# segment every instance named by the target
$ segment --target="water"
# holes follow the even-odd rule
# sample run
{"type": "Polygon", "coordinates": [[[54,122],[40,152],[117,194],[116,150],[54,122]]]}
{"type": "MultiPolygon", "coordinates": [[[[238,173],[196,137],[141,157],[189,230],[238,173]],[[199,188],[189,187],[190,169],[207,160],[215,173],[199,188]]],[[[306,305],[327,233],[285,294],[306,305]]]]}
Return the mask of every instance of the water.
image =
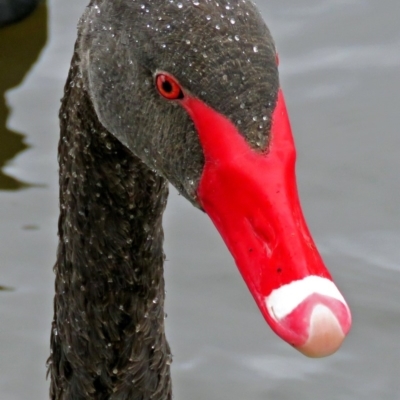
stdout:
{"type": "MultiPolygon", "coordinates": [[[[167,329],[174,355],[173,374],[176,399],[259,400],[263,399],[400,400],[400,275],[399,156],[398,111],[400,100],[400,35],[398,27],[400,3],[395,0],[381,2],[369,0],[302,0],[301,5],[295,0],[258,0],[259,4],[276,40],[280,54],[282,83],[289,108],[299,153],[298,174],[302,201],[309,224],[331,271],[350,304],[354,319],[353,330],[340,351],[332,357],[321,360],[307,360],[272,334],[261,317],[220,238],[206,217],[174,192],[171,196],[165,220],[166,229],[167,329]]],[[[45,7],[12,31],[0,31],[0,88],[6,95],[9,113],[0,100],[0,167],[5,165],[0,176],[0,396],[4,400],[47,399],[48,382],[44,381],[52,311],[53,275],[51,268],[55,260],[57,212],[57,177],[56,148],[58,137],[57,113],[76,33],[76,23],[86,4],[82,0],[51,1],[49,5],[49,22],[47,28],[45,7]],[[41,53],[47,31],[47,44],[41,53]]]]}

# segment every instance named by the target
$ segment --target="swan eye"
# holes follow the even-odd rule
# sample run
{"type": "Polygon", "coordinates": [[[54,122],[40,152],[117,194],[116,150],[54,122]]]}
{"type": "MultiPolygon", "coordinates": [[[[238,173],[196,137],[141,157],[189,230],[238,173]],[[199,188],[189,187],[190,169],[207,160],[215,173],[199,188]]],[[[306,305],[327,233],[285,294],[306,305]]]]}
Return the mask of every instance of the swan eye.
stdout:
{"type": "Polygon", "coordinates": [[[169,75],[165,74],[158,74],[156,77],[156,86],[159,93],[165,98],[169,100],[176,100],[183,99],[184,95],[181,87],[174,78],[169,75]]]}

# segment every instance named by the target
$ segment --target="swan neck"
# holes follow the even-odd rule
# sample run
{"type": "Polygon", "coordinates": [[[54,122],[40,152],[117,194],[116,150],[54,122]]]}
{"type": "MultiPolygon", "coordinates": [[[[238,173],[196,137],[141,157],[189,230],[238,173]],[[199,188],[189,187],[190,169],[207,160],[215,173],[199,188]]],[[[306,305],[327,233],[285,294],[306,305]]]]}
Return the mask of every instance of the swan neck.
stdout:
{"type": "Polygon", "coordinates": [[[67,83],[60,113],[61,131],[59,146],[60,195],[59,242],[55,274],[54,318],[51,337],[51,353],[48,372],[51,378],[50,396],[53,400],[92,399],[140,399],[167,400],[171,398],[170,365],[171,355],[164,331],[163,229],[161,224],[168,193],[166,180],[148,168],[102,127],[96,116],[89,97],[80,78],[79,61],[75,54],[67,83]]]}

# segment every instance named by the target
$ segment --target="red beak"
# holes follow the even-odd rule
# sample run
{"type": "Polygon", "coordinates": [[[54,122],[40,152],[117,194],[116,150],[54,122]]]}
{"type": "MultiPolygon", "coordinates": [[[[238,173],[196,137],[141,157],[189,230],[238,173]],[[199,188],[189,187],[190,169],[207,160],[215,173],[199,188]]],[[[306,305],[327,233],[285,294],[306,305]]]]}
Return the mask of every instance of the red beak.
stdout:
{"type": "Polygon", "coordinates": [[[181,104],[188,112],[195,124],[205,156],[205,166],[198,189],[199,202],[210,217],[223,238],[265,319],[277,335],[308,356],[319,357],[331,354],[339,348],[351,327],[351,315],[347,304],[335,285],[318,252],[305,222],[299,202],[295,176],[295,149],[288,116],[282,91],[279,91],[277,104],[273,116],[270,145],[267,153],[260,154],[251,149],[233,123],[198,99],[186,95],[181,104]]]}

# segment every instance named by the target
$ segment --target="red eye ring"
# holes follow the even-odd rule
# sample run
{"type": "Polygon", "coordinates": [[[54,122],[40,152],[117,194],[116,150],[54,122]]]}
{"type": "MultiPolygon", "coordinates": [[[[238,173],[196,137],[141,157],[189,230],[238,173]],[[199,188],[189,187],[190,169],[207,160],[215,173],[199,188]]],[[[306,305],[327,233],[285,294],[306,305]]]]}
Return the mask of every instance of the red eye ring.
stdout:
{"type": "Polygon", "coordinates": [[[176,100],[183,99],[184,95],[181,87],[177,81],[171,76],[163,73],[157,75],[155,80],[157,89],[161,96],[169,100],[176,100]]]}

